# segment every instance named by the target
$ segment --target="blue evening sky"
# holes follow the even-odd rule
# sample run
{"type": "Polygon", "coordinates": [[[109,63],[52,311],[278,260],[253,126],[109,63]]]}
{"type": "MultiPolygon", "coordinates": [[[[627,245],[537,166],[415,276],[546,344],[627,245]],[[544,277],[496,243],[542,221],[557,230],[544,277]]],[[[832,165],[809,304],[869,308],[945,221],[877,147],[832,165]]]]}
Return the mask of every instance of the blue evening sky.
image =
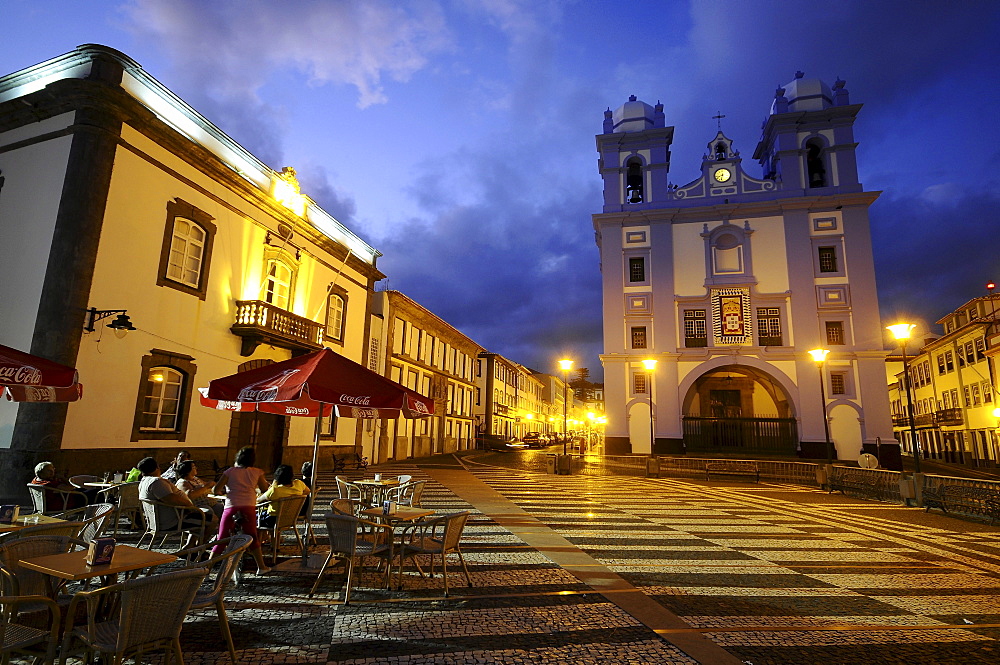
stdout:
{"type": "Polygon", "coordinates": [[[649,103],[663,102],[668,124],[676,127],[669,180],[682,185],[696,177],[706,144],[714,136],[717,111],[751,175],[761,175],[751,156],[776,87],[791,80],[796,69],[827,81],[844,78],[853,103],[865,104],[855,129],[861,178],[867,189],[884,191],[871,211],[882,318],[910,317],[937,331],[934,320],[983,292],[987,280],[1000,279],[998,137],[1000,3],[843,0],[823,3],[776,0],[721,2],[565,0],[300,0],[288,3],[253,0],[0,0],[0,74],[13,72],[91,42],[118,48],[272,167],[295,166],[305,192],[384,254],[379,264],[390,283],[490,349],[540,371],[555,371],[558,357],[573,356],[599,380],[601,340],[600,274],[590,215],[601,210],[601,190],[594,136],[601,131],[604,109],[618,107],[632,94],[649,103]]]}

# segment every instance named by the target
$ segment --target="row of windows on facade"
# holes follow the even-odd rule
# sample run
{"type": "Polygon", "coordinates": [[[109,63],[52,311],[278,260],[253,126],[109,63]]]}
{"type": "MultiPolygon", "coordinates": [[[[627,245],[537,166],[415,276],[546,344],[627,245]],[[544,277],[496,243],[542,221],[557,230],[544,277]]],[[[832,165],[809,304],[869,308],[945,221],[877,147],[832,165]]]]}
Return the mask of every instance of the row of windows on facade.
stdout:
{"type": "Polygon", "coordinates": [[[946,334],[957,330],[967,323],[970,323],[982,317],[992,319],[996,319],[996,301],[992,299],[998,296],[991,296],[991,304],[989,308],[985,308],[985,303],[983,303],[983,309],[981,312],[979,303],[973,304],[966,310],[957,312],[948,319],[944,321],[944,329],[946,334]]]}
{"type": "MultiPolygon", "coordinates": [[[[756,308],[756,324],[759,346],[783,346],[783,341],[779,308],[756,308]]],[[[683,310],[684,334],[685,348],[708,347],[708,325],[707,310],[703,309],[683,310]]],[[[844,321],[825,321],[826,345],[845,345],[844,321]]],[[[630,328],[631,349],[648,349],[647,326],[634,326],[630,328]]]]}
{"type": "MultiPolygon", "coordinates": [[[[407,368],[404,375],[404,370],[402,366],[393,363],[390,369],[390,378],[398,383],[429,397],[436,397],[432,394],[433,375],[421,372],[412,368],[407,368]]],[[[449,382],[447,388],[447,397],[446,412],[453,415],[472,415],[473,388],[449,382]]]]}
{"type": "MultiPolygon", "coordinates": [[[[817,248],[818,257],[817,265],[820,273],[839,273],[839,264],[837,256],[837,248],[834,246],[821,246],[817,248]]],[[[646,257],[628,257],[628,279],[630,283],[644,283],[647,281],[646,268],[646,257]]]]}
{"type": "MultiPolygon", "coordinates": [[[[973,408],[993,404],[993,392],[991,384],[986,381],[963,386],[961,396],[964,401],[960,401],[960,391],[956,388],[942,391],[939,399],[927,398],[914,400],[914,407],[915,415],[931,414],[942,410],[965,408],[973,408]]],[[[903,416],[908,416],[906,406],[901,399],[893,401],[893,414],[903,416]]],[[[902,387],[898,387],[901,392],[902,387]]]]}
{"type": "MultiPolygon", "coordinates": [[[[181,217],[174,217],[170,247],[165,269],[166,279],[196,290],[204,288],[204,274],[207,267],[207,250],[209,238],[209,229],[192,220],[181,217]]],[[[285,310],[290,310],[296,267],[288,261],[278,256],[267,258],[265,266],[265,279],[262,288],[263,301],[285,310]]],[[[343,341],[346,300],[342,294],[331,293],[327,297],[324,335],[331,340],[343,341]]]]}
{"type": "Polygon", "coordinates": [[[476,365],[471,357],[426,331],[401,318],[396,318],[394,322],[393,353],[407,356],[430,367],[436,368],[470,382],[474,380],[473,372],[476,365]]]}
{"type": "MultiPolygon", "coordinates": [[[[529,396],[523,394],[511,393],[498,388],[494,388],[493,395],[493,403],[527,412],[536,413],[540,413],[545,412],[549,404],[543,403],[540,399],[529,396]]],[[[479,390],[477,387],[477,406],[479,403],[478,392],[479,390]]],[[[559,401],[561,404],[561,394],[559,401]]]]}

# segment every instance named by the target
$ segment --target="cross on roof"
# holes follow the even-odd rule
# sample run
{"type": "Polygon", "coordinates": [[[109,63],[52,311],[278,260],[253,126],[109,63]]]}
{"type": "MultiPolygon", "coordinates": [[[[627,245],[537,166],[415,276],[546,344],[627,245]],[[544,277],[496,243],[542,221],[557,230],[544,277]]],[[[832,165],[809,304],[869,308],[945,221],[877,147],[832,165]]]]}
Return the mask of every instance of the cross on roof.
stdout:
{"type": "Polygon", "coordinates": [[[713,116],[712,117],[712,118],[717,120],[717,127],[720,132],[721,132],[721,119],[725,118],[726,116],[721,113],[721,111],[719,111],[717,115],[713,116]]]}

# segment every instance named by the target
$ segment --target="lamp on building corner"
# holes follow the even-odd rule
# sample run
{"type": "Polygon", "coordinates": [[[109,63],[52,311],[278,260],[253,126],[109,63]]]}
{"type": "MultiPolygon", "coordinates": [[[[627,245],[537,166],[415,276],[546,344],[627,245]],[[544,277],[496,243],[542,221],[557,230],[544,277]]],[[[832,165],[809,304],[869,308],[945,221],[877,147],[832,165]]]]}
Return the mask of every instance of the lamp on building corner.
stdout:
{"type": "Polygon", "coordinates": [[[649,384],[650,404],[650,454],[655,454],[654,412],[654,373],[657,363],[657,359],[644,359],[642,362],[644,367],[647,371],[647,379],[649,384]]]}
{"type": "Polygon", "coordinates": [[[87,311],[87,321],[84,327],[85,332],[95,332],[95,323],[101,320],[117,314],[117,317],[106,326],[116,331],[121,331],[125,332],[136,329],[132,324],[127,314],[127,310],[99,310],[90,307],[87,311]]]}
{"type": "Polygon", "coordinates": [[[817,348],[808,352],[817,364],[820,376],[820,389],[825,438],[825,442],[827,457],[827,464],[832,464],[833,460],[833,450],[829,430],[829,424],[827,414],[827,404],[825,392],[825,378],[823,368],[826,358],[829,353],[828,349],[817,348]]]}
{"type": "Polygon", "coordinates": [[[567,455],[567,436],[568,414],[568,404],[567,400],[568,384],[568,378],[569,372],[572,368],[574,361],[569,359],[558,360],[560,368],[563,372],[564,384],[563,398],[564,404],[563,425],[563,440],[564,448],[563,455],[567,455]]]}
{"type": "Polygon", "coordinates": [[[908,362],[906,352],[906,345],[915,327],[915,324],[901,323],[886,327],[901,346],[903,365],[903,378],[907,401],[911,442],[913,452],[915,473],[921,473],[920,460],[921,455],[920,446],[915,427],[915,418],[911,393],[911,383],[908,368],[908,362]]]}

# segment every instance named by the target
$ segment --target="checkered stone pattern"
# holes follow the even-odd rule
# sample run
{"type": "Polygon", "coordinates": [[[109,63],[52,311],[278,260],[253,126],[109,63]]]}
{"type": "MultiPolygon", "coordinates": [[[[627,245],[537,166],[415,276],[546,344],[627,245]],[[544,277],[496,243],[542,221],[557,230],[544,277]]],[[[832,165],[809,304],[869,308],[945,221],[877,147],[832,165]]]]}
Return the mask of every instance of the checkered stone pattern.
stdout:
{"type": "Polygon", "coordinates": [[[476,475],[533,516],[634,585],[740,659],[750,663],[1000,663],[1000,529],[947,521],[953,530],[930,525],[920,509],[871,504],[806,488],[778,484],[576,476],[547,476],[496,469],[478,469],[476,475]]]}

